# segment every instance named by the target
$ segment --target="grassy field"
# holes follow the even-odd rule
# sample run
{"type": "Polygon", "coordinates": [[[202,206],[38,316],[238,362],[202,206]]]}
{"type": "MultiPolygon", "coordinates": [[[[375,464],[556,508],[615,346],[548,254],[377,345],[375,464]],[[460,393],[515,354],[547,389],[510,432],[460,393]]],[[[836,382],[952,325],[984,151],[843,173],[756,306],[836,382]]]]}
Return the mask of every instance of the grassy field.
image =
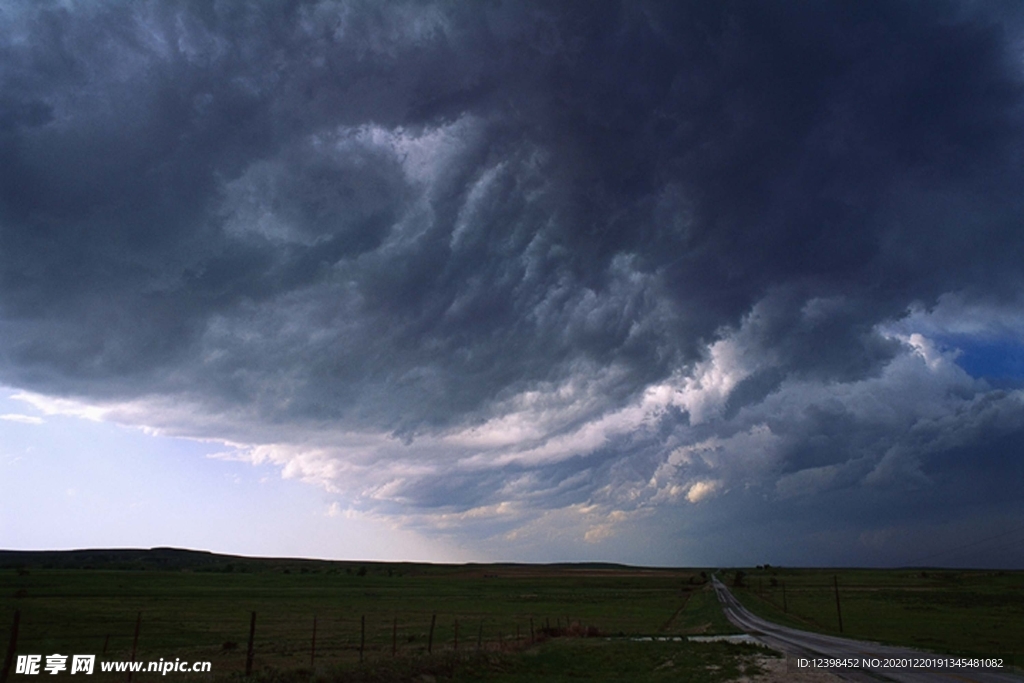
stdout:
{"type": "MultiPolygon", "coordinates": [[[[659,672],[695,665],[706,655],[720,658],[719,647],[675,642],[635,643],[628,638],[637,635],[680,636],[688,634],[735,632],[723,617],[714,596],[698,572],[591,566],[451,566],[402,564],[274,563],[269,561],[212,564],[198,568],[153,569],[61,568],[30,566],[0,568],[0,643],[6,644],[15,608],[21,612],[18,653],[97,654],[99,660],[129,659],[137,617],[141,614],[137,658],[141,660],[210,660],[219,677],[244,670],[251,612],[256,612],[254,671],[310,670],[314,620],[316,625],[315,669],[358,669],[365,618],[364,666],[438,666],[459,650],[459,680],[529,680],[538,667],[557,668],[570,652],[585,653],[592,662],[608,657],[623,663],[618,669],[603,664],[599,671],[609,680],[662,680],[653,668],[673,661],[659,672]],[[528,655],[519,655],[532,641],[543,642],[528,655]],[[622,649],[637,650],[637,656],[623,658],[622,649]],[[652,678],[635,678],[645,666],[652,678]],[[430,648],[430,662],[421,662],[430,648]]],[[[709,680],[719,680],[718,669],[708,669],[709,680]]],[[[594,671],[580,675],[597,681],[594,671]]]]}
{"type": "MultiPolygon", "coordinates": [[[[213,662],[213,680],[237,680],[244,670],[251,612],[255,612],[254,669],[256,682],[449,680],[454,681],[728,681],[754,666],[750,646],[686,642],[685,635],[734,633],[700,570],[646,569],[607,565],[426,565],[247,559],[166,551],[33,555],[27,563],[21,555],[0,552],[0,648],[8,642],[14,609],[20,611],[19,654],[98,654],[98,662],[129,659],[139,615],[138,661],[175,660],[213,662]],[[316,622],[315,657],[312,662],[314,618],[316,622]]],[[[844,635],[944,652],[1012,658],[1019,667],[1024,634],[1024,573],[922,570],[805,570],[761,568],[745,570],[741,587],[735,587],[735,569],[718,574],[751,610],[775,621],[820,632],[839,633],[833,578],[839,583],[844,635]]],[[[210,676],[171,674],[167,679],[211,680],[210,676]]],[[[90,680],[124,680],[125,675],[96,675],[90,680]]],[[[142,674],[135,681],[157,680],[160,676],[142,674]]]]}
{"type": "MultiPolygon", "coordinates": [[[[305,683],[309,681],[344,681],[352,683],[380,683],[394,681],[450,681],[454,683],[572,683],[665,683],[677,681],[692,683],[725,683],[744,675],[755,675],[761,671],[758,659],[769,654],[759,647],[723,643],[647,642],[642,643],[600,638],[583,639],[556,639],[516,652],[454,655],[450,652],[435,656],[377,660],[377,664],[361,667],[319,668],[315,673],[305,668],[288,671],[265,672],[253,676],[252,683],[305,683]]],[[[236,674],[229,680],[240,680],[236,674]]]]}
{"type": "Polygon", "coordinates": [[[844,636],[887,643],[904,645],[942,653],[1013,657],[1019,667],[1024,649],[1024,572],[914,569],[892,570],[808,569],[770,568],[744,570],[743,587],[735,587],[735,569],[718,575],[748,609],[765,618],[801,629],[840,634],[834,580],[838,585],[844,636]]]}

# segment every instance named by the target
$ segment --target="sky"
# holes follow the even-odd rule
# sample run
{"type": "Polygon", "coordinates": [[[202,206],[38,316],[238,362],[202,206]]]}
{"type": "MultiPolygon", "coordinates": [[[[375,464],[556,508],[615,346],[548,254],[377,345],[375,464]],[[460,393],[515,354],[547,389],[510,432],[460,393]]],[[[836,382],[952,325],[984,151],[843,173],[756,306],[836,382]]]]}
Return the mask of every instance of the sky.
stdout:
{"type": "Polygon", "coordinates": [[[14,0],[0,4],[0,547],[11,549],[176,546],[250,555],[423,561],[605,561],[664,566],[806,565],[1024,567],[1024,7],[1016,2],[435,2],[98,2],[14,0]]]}

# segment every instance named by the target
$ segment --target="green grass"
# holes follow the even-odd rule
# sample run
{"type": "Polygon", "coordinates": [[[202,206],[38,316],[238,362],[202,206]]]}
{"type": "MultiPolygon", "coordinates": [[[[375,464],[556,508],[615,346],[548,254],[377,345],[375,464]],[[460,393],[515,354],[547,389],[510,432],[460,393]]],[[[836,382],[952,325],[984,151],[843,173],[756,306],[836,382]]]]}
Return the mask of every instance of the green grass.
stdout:
{"type": "MultiPolygon", "coordinates": [[[[256,681],[406,681],[426,677],[458,681],[591,680],[595,681],[728,680],[750,664],[743,647],[675,641],[635,642],[629,637],[735,633],[699,571],[597,566],[351,564],[278,560],[229,562],[210,557],[199,567],[184,565],[156,570],[136,558],[132,569],[71,568],[66,564],[0,568],[0,646],[6,645],[14,609],[20,610],[19,654],[94,654],[107,661],[130,657],[136,616],[142,614],[137,660],[211,660],[216,680],[234,681],[244,668],[250,613],[256,611],[255,665],[256,681]],[[316,661],[309,668],[314,614],[317,622],[316,661]],[[366,617],[364,664],[359,664],[361,618],[366,617]],[[431,656],[427,655],[431,621],[436,614],[431,656]],[[396,656],[392,657],[392,635],[397,621],[396,656]],[[531,622],[538,643],[530,645],[531,622]],[[597,637],[561,637],[588,633],[597,637]]],[[[772,620],[808,630],[839,633],[832,577],[838,578],[845,636],[946,652],[1013,658],[1017,664],[1024,637],[1024,572],[829,570],[769,569],[746,570],[745,587],[733,591],[752,611],[772,620]]],[[[726,571],[720,577],[731,586],[735,574],[726,571]]],[[[161,677],[140,675],[138,682],[161,677]]]]}
{"type": "Polygon", "coordinates": [[[536,681],[566,683],[582,681],[630,683],[634,682],[687,681],[694,683],[712,683],[734,679],[744,673],[755,674],[758,670],[748,655],[765,652],[759,648],[718,643],[697,644],[686,642],[629,642],[598,639],[577,639],[551,642],[518,656],[494,662],[476,660],[454,670],[453,679],[458,682],[529,683],[536,681]]]}
{"type": "Polygon", "coordinates": [[[709,584],[700,590],[690,592],[685,604],[675,616],[669,627],[672,631],[689,635],[702,634],[706,635],[731,634],[741,633],[724,616],[719,601],[709,584]]]}
{"type": "MultiPolygon", "coordinates": [[[[592,638],[588,639],[555,639],[525,650],[515,652],[454,655],[448,652],[430,657],[421,656],[378,660],[370,665],[303,668],[288,671],[268,670],[256,673],[248,683],[328,683],[344,681],[350,683],[381,683],[440,680],[456,683],[532,683],[538,681],[561,683],[585,681],[596,683],[652,683],[684,680],[695,683],[718,683],[761,672],[753,655],[772,655],[760,647],[722,643],[645,642],[592,638]]],[[[220,681],[227,683],[246,680],[236,673],[220,681]]]]}
{"type": "Polygon", "coordinates": [[[935,652],[1013,658],[1019,662],[1024,645],[1024,572],[944,570],[879,570],[823,569],[817,570],[771,568],[759,570],[745,570],[744,588],[733,587],[734,571],[724,573],[719,576],[748,609],[767,619],[798,628],[839,635],[839,614],[837,610],[833,577],[838,581],[843,627],[842,635],[853,638],[909,646],[935,652]]]}
{"type": "Polygon", "coordinates": [[[98,654],[100,660],[129,659],[137,614],[142,614],[137,659],[142,660],[211,660],[215,672],[223,674],[243,670],[251,611],[256,611],[255,669],[288,670],[309,667],[314,615],[316,619],[316,667],[348,666],[358,662],[362,617],[366,619],[365,661],[391,659],[393,629],[397,628],[396,648],[400,659],[426,654],[432,617],[436,615],[432,646],[435,654],[455,650],[457,627],[460,653],[518,648],[529,644],[532,623],[534,635],[557,633],[571,623],[574,634],[586,630],[612,636],[734,632],[696,571],[509,566],[449,566],[373,565],[366,573],[323,570],[293,571],[280,569],[240,572],[12,568],[0,569],[0,643],[6,644],[15,607],[21,612],[18,653],[98,654]]]}

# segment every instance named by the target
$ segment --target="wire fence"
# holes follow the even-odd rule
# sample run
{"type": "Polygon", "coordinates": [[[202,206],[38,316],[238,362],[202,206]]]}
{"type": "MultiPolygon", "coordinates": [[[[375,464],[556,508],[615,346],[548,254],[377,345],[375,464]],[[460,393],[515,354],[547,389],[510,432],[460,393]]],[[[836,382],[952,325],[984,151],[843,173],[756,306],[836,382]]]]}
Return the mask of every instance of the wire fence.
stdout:
{"type": "Polygon", "coordinates": [[[302,619],[252,611],[231,623],[173,620],[140,612],[132,619],[73,624],[68,622],[31,620],[15,609],[0,681],[5,683],[12,678],[11,666],[18,654],[48,655],[53,653],[97,655],[97,661],[135,661],[178,658],[212,661],[215,673],[252,672],[270,668],[286,669],[366,663],[389,658],[461,653],[514,651],[556,636],[599,636],[598,629],[566,616],[515,615],[511,618],[438,612],[398,614],[344,614],[327,612],[302,619]]]}

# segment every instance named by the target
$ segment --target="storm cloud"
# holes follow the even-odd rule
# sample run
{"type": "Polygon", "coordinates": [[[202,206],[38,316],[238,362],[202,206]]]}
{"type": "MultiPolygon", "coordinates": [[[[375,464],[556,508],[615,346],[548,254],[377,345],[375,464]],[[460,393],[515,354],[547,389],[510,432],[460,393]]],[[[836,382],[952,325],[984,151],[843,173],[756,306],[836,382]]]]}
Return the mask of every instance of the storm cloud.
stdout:
{"type": "MultiPolygon", "coordinates": [[[[1015,5],[992,3],[732,3],[22,2],[0,9],[0,381],[45,411],[75,413],[231,445],[225,457],[276,466],[327,491],[341,506],[485,549],[544,560],[560,551],[664,563],[734,561],[903,563],[1022,525],[1024,398],[1019,365],[965,358],[1019,357],[1024,340],[1024,140],[1021,13],[1015,5]]],[[[1021,565],[1018,546],[996,548],[981,563],[1021,565]]]]}

